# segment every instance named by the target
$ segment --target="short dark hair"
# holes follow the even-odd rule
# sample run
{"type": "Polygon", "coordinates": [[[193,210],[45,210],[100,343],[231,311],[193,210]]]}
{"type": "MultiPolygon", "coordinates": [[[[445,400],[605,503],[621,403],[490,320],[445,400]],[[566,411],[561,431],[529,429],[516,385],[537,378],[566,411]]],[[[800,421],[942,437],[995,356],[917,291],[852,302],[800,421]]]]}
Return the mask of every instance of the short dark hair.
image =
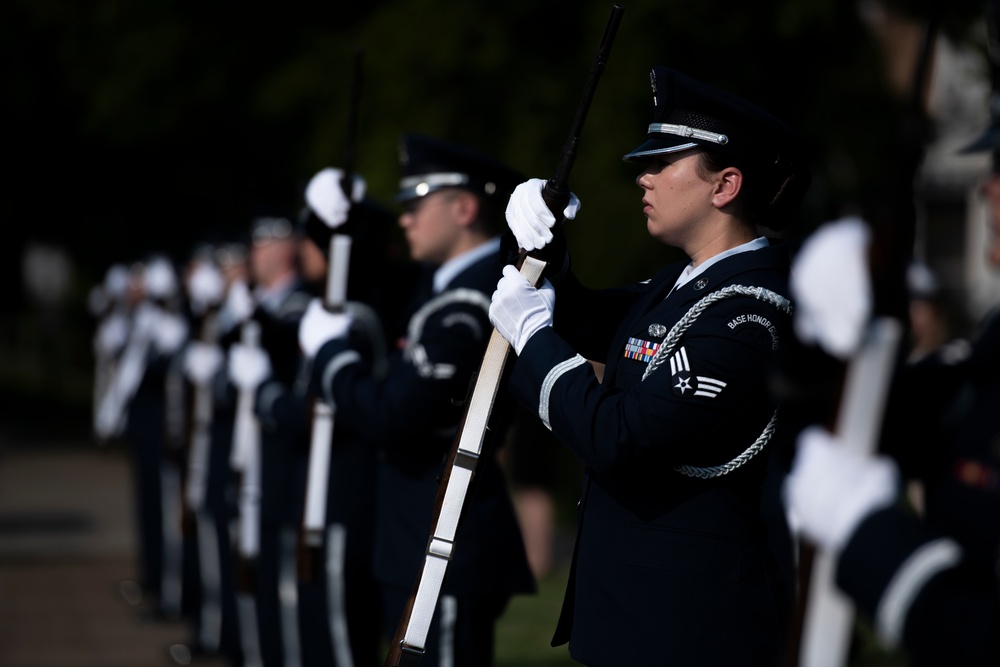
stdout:
{"type": "Polygon", "coordinates": [[[778,170],[769,165],[765,165],[751,159],[708,149],[700,151],[699,171],[704,175],[720,172],[727,167],[735,167],[743,173],[743,183],[734,205],[736,214],[766,235],[778,235],[793,223],[811,179],[808,171],[796,171],[778,170]]]}

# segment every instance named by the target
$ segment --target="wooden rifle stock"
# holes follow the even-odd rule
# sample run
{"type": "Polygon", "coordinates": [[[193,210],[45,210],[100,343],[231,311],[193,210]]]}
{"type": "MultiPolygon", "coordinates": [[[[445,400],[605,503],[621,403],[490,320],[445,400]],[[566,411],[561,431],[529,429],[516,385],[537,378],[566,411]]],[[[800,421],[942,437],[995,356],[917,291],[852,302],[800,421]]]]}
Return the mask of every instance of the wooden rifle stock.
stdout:
{"type": "MultiPolygon", "coordinates": [[[[453,444],[440,479],[424,566],[418,576],[395,634],[390,645],[385,667],[401,667],[419,664],[431,620],[456,540],[456,536],[481,463],[490,452],[491,440],[496,431],[496,405],[502,381],[509,369],[507,362],[511,347],[497,330],[493,329],[453,444]],[[415,608],[418,612],[417,617],[412,616],[415,608]]],[[[520,267],[521,273],[535,285],[540,281],[546,263],[527,256],[520,267]]]]}
{"type": "MultiPolygon", "coordinates": [[[[191,398],[189,439],[186,455],[186,469],[183,481],[183,502],[182,527],[185,534],[195,534],[195,514],[203,505],[206,491],[211,442],[211,424],[213,416],[213,399],[211,382],[207,384],[194,384],[191,398]]],[[[218,330],[217,326],[218,306],[208,308],[202,319],[199,338],[200,342],[212,345],[218,343],[218,330]]]]}
{"type": "Polygon", "coordinates": [[[125,427],[129,405],[145,374],[148,354],[151,343],[151,332],[138,330],[136,325],[144,309],[153,308],[152,304],[144,302],[137,307],[133,317],[133,330],[126,345],[114,367],[114,373],[107,381],[107,385],[100,399],[94,418],[94,433],[99,442],[103,443],[121,435],[125,427]]]}
{"type": "MultiPolygon", "coordinates": [[[[384,667],[418,667],[426,646],[426,639],[455,545],[455,538],[473,490],[477,472],[491,449],[498,395],[509,370],[508,362],[511,346],[494,327],[470,394],[439,484],[432,524],[424,561],[389,647],[384,667]]],[[[621,19],[623,7],[615,3],[568,140],[565,145],[554,177],[546,182],[543,193],[546,203],[557,219],[562,219],[562,212],[570,198],[568,179],[575,161],[576,149],[586,116],[621,19]]],[[[520,274],[537,286],[542,282],[546,260],[522,252],[517,261],[520,274]]]]}
{"type": "MultiPolygon", "coordinates": [[[[298,569],[300,578],[307,582],[316,579],[325,536],[326,512],[330,463],[335,419],[335,407],[313,398],[312,418],[307,475],[307,482],[298,552],[298,569]]],[[[344,311],[347,303],[347,288],[352,240],[351,235],[336,229],[330,238],[327,256],[328,264],[324,295],[324,306],[329,312],[339,313],[344,311]]],[[[353,186],[353,174],[356,151],[362,72],[363,50],[359,48],[355,53],[351,100],[348,123],[348,129],[341,186],[346,197],[351,201],[353,186]]]]}
{"type": "MultiPolygon", "coordinates": [[[[243,593],[253,594],[255,590],[254,574],[256,558],[259,552],[260,473],[261,459],[260,426],[254,411],[255,392],[241,390],[237,398],[236,420],[234,426],[231,466],[237,472],[238,486],[238,513],[239,529],[237,545],[237,571],[239,587],[243,593]]],[[[241,326],[241,343],[250,348],[260,348],[260,323],[250,318],[241,326]]]]}

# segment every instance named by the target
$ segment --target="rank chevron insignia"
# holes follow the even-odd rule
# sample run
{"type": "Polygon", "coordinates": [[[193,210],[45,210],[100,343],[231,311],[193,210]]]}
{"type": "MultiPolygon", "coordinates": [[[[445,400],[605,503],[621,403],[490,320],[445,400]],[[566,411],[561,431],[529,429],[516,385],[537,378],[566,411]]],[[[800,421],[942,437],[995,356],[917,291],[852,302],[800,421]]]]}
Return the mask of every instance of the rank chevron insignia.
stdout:
{"type": "Polygon", "coordinates": [[[696,376],[697,382],[697,389],[694,393],[695,396],[704,396],[710,398],[715,398],[727,384],[720,380],[704,376],[696,376]]]}
{"type": "Polygon", "coordinates": [[[726,382],[706,376],[698,375],[692,376],[690,364],[685,348],[681,346],[670,358],[670,366],[673,379],[672,388],[674,393],[679,396],[699,396],[709,398],[716,398],[726,386],[726,382]]]}

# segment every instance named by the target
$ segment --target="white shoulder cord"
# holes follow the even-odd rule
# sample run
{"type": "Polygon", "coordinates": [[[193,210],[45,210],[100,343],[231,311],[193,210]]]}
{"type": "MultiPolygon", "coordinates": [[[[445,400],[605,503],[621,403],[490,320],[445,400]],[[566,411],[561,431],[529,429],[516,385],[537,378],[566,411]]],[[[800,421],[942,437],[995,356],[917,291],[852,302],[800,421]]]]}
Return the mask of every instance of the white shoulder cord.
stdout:
{"type": "MultiPolygon", "coordinates": [[[[674,325],[650,360],[643,375],[643,381],[667,360],[682,336],[693,324],[706,308],[715,303],[734,296],[750,296],[771,304],[785,313],[791,313],[792,307],[788,299],[766,288],[731,285],[707,295],[693,305],[685,315],[674,325]]],[[[722,465],[709,467],[700,467],[688,465],[678,465],[674,469],[685,476],[703,479],[710,479],[724,475],[743,465],[763,449],[773,435],[777,422],[777,408],[762,433],[752,445],[734,459],[722,465]]]]}

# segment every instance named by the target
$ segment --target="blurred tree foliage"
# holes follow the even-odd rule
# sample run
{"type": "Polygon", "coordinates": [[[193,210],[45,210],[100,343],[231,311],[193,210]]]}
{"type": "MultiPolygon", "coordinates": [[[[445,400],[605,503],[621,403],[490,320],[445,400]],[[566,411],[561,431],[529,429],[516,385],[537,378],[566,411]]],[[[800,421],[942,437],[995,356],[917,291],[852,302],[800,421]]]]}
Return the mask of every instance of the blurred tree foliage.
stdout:
{"type": "MultiPolygon", "coordinates": [[[[606,1],[431,2],[427,0],[372,0],[355,3],[231,3],[214,0],[7,0],[0,11],[0,31],[4,47],[4,150],[8,166],[1,202],[6,228],[15,241],[4,248],[4,266],[16,265],[19,243],[32,239],[63,243],[96,281],[112,261],[127,261],[161,249],[181,260],[206,233],[244,231],[254,213],[298,210],[305,182],[317,169],[342,161],[354,50],[365,50],[359,169],[373,196],[388,201],[398,178],[395,147],[401,132],[416,131],[465,143],[502,157],[531,176],[546,177],[554,170],[612,5],[606,1]]],[[[855,205],[866,184],[878,184],[886,140],[900,118],[900,101],[885,84],[878,50],[861,22],[859,6],[834,0],[761,0],[752,3],[625,0],[624,18],[587,121],[571,183],[584,205],[570,235],[577,270],[601,284],[641,278],[677,253],[648,240],[634,180],[637,171],[619,158],[643,139],[651,114],[647,71],[655,64],[671,65],[766,106],[801,130],[813,147],[814,184],[803,219],[804,228],[855,205]]],[[[947,28],[960,35],[981,10],[978,1],[954,0],[948,4],[947,28]]]]}

